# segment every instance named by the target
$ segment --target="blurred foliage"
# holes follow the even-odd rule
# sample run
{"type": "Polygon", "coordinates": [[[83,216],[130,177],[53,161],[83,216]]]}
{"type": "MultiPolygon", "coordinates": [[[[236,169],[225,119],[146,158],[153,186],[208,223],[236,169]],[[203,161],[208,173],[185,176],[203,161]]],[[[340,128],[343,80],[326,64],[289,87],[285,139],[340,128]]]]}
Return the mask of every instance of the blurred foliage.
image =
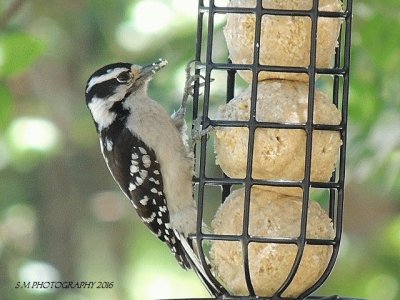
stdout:
{"type": "Polygon", "coordinates": [[[0,47],[2,50],[2,67],[0,71],[0,76],[4,78],[5,77],[11,77],[17,75],[25,70],[42,54],[44,49],[41,41],[34,37],[25,33],[17,32],[12,32],[7,34],[5,34],[0,37],[0,47]]]}
{"type": "MultiPolygon", "coordinates": [[[[168,251],[145,228],[136,217],[129,203],[117,189],[102,160],[94,127],[84,103],[84,86],[89,75],[99,66],[115,61],[131,61],[141,64],[149,63],[160,57],[166,57],[170,63],[166,70],[159,73],[152,84],[150,93],[171,111],[179,102],[184,80],[184,64],[194,57],[197,1],[170,0],[64,1],[19,1],[3,0],[0,4],[0,18],[12,3],[21,3],[0,31],[0,299],[147,299],[167,297],[199,297],[208,295],[193,274],[181,270],[168,251]],[[113,288],[93,289],[57,289],[44,292],[14,288],[18,281],[48,280],[113,282],[113,288]]],[[[400,23],[400,4],[398,0],[356,0],[354,4],[354,14],[350,102],[345,230],[340,257],[332,274],[318,294],[337,294],[375,300],[394,300],[400,298],[400,66],[398,30],[400,23]]]]}

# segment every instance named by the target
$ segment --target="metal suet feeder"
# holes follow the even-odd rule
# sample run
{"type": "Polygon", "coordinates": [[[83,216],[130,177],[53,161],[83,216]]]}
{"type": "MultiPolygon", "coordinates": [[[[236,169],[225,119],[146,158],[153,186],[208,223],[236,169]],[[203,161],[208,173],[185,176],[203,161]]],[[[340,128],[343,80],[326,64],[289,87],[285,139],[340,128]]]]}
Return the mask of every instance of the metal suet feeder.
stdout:
{"type": "Polygon", "coordinates": [[[311,0],[287,1],[199,0],[195,73],[204,76],[204,90],[201,95],[197,86],[194,93],[193,120],[201,116],[203,128],[211,125],[214,129],[209,138],[203,136],[196,149],[195,197],[198,208],[197,233],[190,237],[204,271],[196,270],[212,296],[219,299],[346,299],[338,296],[324,297],[310,296],[329,276],[338,254],[342,231],[349,81],[352,0],[311,0]],[[221,40],[226,43],[227,51],[218,47],[221,40]],[[227,20],[224,29],[220,26],[219,19],[227,20]],[[206,230],[202,224],[211,225],[212,230],[206,230]],[[216,159],[222,171],[217,172],[216,159]],[[218,112],[211,111],[213,107],[220,107],[218,112]]]}

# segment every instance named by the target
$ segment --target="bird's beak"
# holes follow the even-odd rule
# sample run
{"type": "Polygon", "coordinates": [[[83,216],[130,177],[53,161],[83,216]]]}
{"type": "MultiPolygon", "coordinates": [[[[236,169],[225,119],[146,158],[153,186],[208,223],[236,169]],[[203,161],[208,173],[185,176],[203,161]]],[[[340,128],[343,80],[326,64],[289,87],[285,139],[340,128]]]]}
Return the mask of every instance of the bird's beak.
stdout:
{"type": "Polygon", "coordinates": [[[168,64],[168,61],[160,58],[157,62],[154,62],[153,64],[146,66],[145,66],[138,70],[135,71],[138,72],[138,79],[145,79],[149,78],[164,67],[168,64]]]}

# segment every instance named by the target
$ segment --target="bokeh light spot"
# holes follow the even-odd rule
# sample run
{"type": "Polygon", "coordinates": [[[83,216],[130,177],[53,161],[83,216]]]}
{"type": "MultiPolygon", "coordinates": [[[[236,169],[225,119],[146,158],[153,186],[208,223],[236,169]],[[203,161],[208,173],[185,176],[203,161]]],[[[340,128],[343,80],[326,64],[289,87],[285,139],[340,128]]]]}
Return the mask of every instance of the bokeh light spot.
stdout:
{"type": "Polygon", "coordinates": [[[156,33],[161,31],[167,29],[172,19],[172,11],[166,4],[161,1],[151,0],[147,0],[145,1],[141,1],[134,5],[132,9],[132,13],[131,17],[138,32],[147,33],[156,33]]]}
{"type": "MultiPolygon", "coordinates": [[[[19,278],[21,282],[31,282],[31,283],[40,281],[41,282],[56,282],[60,280],[60,275],[58,270],[53,266],[48,263],[44,262],[36,261],[30,261],[25,264],[19,269],[19,278]]],[[[37,294],[50,293],[56,291],[56,289],[46,288],[30,288],[25,290],[29,292],[37,294]]]]}
{"type": "Polygon", "coordinates": [[[47,120],[38,118],[21,117],[14,120],[10,126],[9,133],[12,145],[18,150],[22,151],[33,150],[33,151],[46,152],[52,150],[57,144],[59,140],[59,132],[53,123],[47,120]]]}
{"type": "Polygon", "coordinates": [[[151,36],[143,34],[138,33],[132,21],[127,21],[120,23],[116,30],[116,39],[120,46],[129,51],[134,51],[138,52],[143,51],[151,44],[151,36]]]}

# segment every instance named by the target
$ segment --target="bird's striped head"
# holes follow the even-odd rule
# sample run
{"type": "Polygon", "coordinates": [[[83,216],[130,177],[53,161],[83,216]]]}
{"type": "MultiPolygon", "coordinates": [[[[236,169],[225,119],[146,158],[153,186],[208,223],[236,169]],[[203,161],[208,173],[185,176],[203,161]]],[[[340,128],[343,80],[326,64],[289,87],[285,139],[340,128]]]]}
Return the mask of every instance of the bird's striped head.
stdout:
{"type": "Polygon", "coordinates": [[[91,113],[97,128],[99,130],[108,126],[114,121],[123,102],[130,94],[147,89],[147,84],[151,79],[153,75],[167,64],[167,60],[159,59],[159,61],[144,67],[138,65],[127,63],[115,63],[107,65],[99,69],[91,75],[87,82],[85,91],[86,103],[91,113]]]}

